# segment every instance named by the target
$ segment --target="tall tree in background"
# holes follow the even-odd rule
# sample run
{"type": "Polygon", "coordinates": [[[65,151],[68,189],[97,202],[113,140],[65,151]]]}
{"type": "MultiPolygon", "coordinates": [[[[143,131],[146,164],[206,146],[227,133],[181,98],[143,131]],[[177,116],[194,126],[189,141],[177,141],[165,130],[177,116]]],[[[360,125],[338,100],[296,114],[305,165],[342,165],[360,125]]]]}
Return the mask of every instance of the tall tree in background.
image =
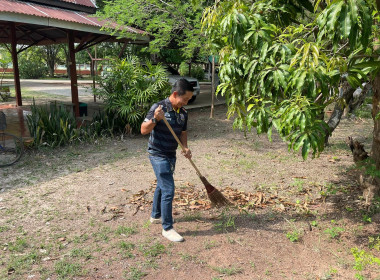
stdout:
{"type": "Polygon", "coordinates": [[[44,59],[47,65],[50,77],[54,77],[54,73],[55,67],[56,64],[60,64],[64,62],[64,58],[63,51],[64,46],[61,44],[58,44],[54,45],[48,45],[40,47],[41,53],[42,58],[44,59]]]}
{"type": "Polygon", "coordinates": [[[192,1],[170,0],[165,1],[155,0],[116,0],[111,2],[107,2],[102,11],[99,11],[97,15],[102,18],[110,19],[118,24],[118,28],[114,29],[110,27],[108,29],[112,32],[120,33],[122,36],[129,37],[130,33],[125,29],[124,25],[135,27],[146,31],[152,38],[148,48],[151,53],[159,53],[161,49],[165,47],[172,48],[179,48],[184,58],[188,60],[192,60],[196,57],[208,55],[208,51],[205,47],[206,38],[201,31],[201,19],[204,7],[213,3],[211,0],[200,0],[192,1]]]}

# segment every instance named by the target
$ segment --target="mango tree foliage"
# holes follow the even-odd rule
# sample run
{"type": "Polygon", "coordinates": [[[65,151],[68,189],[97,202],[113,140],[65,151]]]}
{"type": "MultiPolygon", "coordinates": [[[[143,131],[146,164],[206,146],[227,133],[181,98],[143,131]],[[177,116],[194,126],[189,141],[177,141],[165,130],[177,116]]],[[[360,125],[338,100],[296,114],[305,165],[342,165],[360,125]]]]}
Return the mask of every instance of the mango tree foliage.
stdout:
{"type": "Polygon", "coordinates": [[[249,130],[254,127],[258,133],[267,133],[271,138],[272,128],[276,129],[284,140],[288,142],[289,148],[297,151],[301,149],[303,158],[307,158],[310,150],[315,157],[323,150],[325,136],[329,129],[323,118],[324,108],[339,97],[339,86],[347,80],[353,88],[361,86],[362,82],[368,81],[379,66],[378,55],[375,55],[373,45],[375,33],[374,17],[378,15],[373,1],[353,0],[316,1],[315,5],[308,0],[298,1],[267,0],[249,1],[240,0],[234,1],[221,0],[205,10],[203,20],[203,29],[210,39],[210,44],[218,50],[221,58],[220,78],[222,82],[218,88],[219,93],[226,96],[229,108],[228,112],[229,116],[236,115],[234,126],[240,129],[249,130]]]}
{"type": "Polygon", "coordinates": [[[124,37],[131,37],[131,34],[126,26],[131,26],[144,30],[150,35],[152,39],[149,45],[149,51],[152,53],[158,53],[163,47],[180,48],[185,59],[190,59],[196,56],[209,55],[204,47],[206,38],[201,31],[201,19],[204,7],[213,2],[206,0],[195,0],[191,1],[173,0],[116,0],[107,2],[102,11],[97,12],[97,16],[117,23],[117,26],[109,25],[107,29],[114,34],[117,33],[124,37]]]}

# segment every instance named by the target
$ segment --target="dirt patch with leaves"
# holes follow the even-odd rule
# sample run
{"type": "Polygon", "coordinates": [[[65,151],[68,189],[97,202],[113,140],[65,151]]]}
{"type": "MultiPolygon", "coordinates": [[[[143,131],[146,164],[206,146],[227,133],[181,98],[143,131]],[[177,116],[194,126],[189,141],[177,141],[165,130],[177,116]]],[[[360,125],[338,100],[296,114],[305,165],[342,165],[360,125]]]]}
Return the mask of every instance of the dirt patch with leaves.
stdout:
{"type": "Polygon", "coordinates": [[[348,135],[362,142],[369,151],[373,121],[359,119],[353,120],[345,119],[334,133],[330,145],[319,158],[303,161],[299,155],[289,152],[286,145],[275,134],[272,142],[252,132],[246,134],[232,129],[232,121],[225,118],[226,108],[218,105],[214,119],[209,119],[209,110],[189,110],[189,143],[195,163],[209,181],[235,204],[227,208],[212,208],[202,184],[187,160],[180,155],[177,160],[175,176],[176,190],[173,212],[175,220],[174,228],[186,239],[183,243],[171,243],[161,236],[161,226],[149,223],[150,208],[155,186],[155,178],[146,153],[147,137],[139,136],[99,140],[94,143],[49,150],[29,151],[16,166],[0,169],[0,279],[245,279],[380,279],[378,260],[380,247],[379,224],[380,201],[376,200],[371,210],[366,207],[356,179],[352,155],[345,141],[348,135]]]}

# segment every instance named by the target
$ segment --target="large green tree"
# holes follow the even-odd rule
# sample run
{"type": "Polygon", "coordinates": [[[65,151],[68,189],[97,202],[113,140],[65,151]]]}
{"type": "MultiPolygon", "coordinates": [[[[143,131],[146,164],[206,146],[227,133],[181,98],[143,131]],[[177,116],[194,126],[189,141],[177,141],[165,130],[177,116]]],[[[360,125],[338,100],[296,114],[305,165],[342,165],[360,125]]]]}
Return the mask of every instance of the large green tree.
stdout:
{"type": "Polygon", "coordinates": [[[340,86],[346,81],[354,88],[371,79],[378,69],[379,64],[374,45],[376,33],[374,18],[378,15],[374,1],[352,0],[316,1],[315,5],[308,1],[279,0],[265,1],[239,1],[216,1],[215,5],[207,9],[204,16],[204,27],[213,45],[218,47],[221,57],[221,65],[220,76],[222,83],[219,88],[221,93],[227,96],[230,115],[236,114],[235,126],[244,129],[256,128],[258,133],[266,132],[270,133],[274,127],[295,151],[302,148],[302,154],[306,158],[310,149],[315,155],[323,150],[325,134],[330,130],[321,117],[324,109],[329,103],[337,101],[340,86]]]}
{"type": "Polygon", "coordinates": [[[42,46],[39,48],[40,54],[39,54],[46,63],[49,71],[49,75],[50,77],[54,77],[54,72],[56,64],[60,64],[64,62],[64,50],[63,52],[64,45],[62,44],[57,44],[55,45],[50,45],[42,46]]]}
{"type": "Polygon", "coordinates": [[[210,0],[195,0],[191,1],[173,0],[116,0],[111,2],[107,2],[103,9],[97,13],[98,17],[110,19],[117,23],[118,27],[109,26],[108,30],[121,34],[121,36],[130,37],[131,35],[126,26],[130,26],[142,29],[148,33],[152,39],[149,45],[149,51],[152,53],[158,53],[164,48],[178,48],[185,59],[192,60],[196,57],[200,57],[209,53],[205,46],[206,38],[201,31],[201,19],[204,8],[214,2],[210,0]]]}
{"type": "Polygon", "coordinates": [[[324,149],[324,139],[331,129],[323,119],[323,113],[326,106],[333,102],[342,102],[342,89],[348,86],[355,89],[365,82],[373,82],[373,116],[375,124],[372,152],[378,170],[380,170],[380,122],[379,117],[380,87],[378,42],[379,34],[379,15],[380,1],[368,0],[318,0],[313,2],[309,0],[262,0],[252,1],[238,0],[232,1],[223,0],[217,1],[204,12],[203,27],[210,39],[210,43],[217,48],[221,57],[221,63],[219,92],[227,97],[228,107],[228,114],[236,116],[234,125],[242,129],[250,129],[255,127],[258,133],[268,133],[270,138],[272,129],[276,129],[282,138],[289,143],[289,148],[298,151],[300,148],[305,159],[311,150],[314,157],[324,149]]]}

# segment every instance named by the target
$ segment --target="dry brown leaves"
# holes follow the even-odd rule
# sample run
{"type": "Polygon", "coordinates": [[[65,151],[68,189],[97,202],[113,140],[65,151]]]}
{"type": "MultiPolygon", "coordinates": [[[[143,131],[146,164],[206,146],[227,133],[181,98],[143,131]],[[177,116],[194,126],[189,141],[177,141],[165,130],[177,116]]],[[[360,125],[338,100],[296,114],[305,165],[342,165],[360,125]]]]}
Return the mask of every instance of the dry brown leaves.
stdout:
{"type": "MultiPolygon", "coordinates": [[[[208,198],[206,190],[203,186],[196,186],[187,182],[179,188],[176,188],[175,195],[173,202],[173,208],[177,210],[187,211],[196,210],[209,210],[212,206],[210,201],[208,198]]],[[[226,198],[230,200],[232,204],[239,208],[250,209],[256,207],[262,208],[267,206],[269,204],[273,204],[272,197],[268,197],[264,194],[266,193],[258,192],[254,194],[238,190],[231,187],[226,187],[220,190],[226,198]]],[[[148,190],[141,190],[127,199],[129,203],[133,204],[140,208],[144,206],[152,204],[153,195],[155,190],[155,184],[152,184],[148,190]]]]}

